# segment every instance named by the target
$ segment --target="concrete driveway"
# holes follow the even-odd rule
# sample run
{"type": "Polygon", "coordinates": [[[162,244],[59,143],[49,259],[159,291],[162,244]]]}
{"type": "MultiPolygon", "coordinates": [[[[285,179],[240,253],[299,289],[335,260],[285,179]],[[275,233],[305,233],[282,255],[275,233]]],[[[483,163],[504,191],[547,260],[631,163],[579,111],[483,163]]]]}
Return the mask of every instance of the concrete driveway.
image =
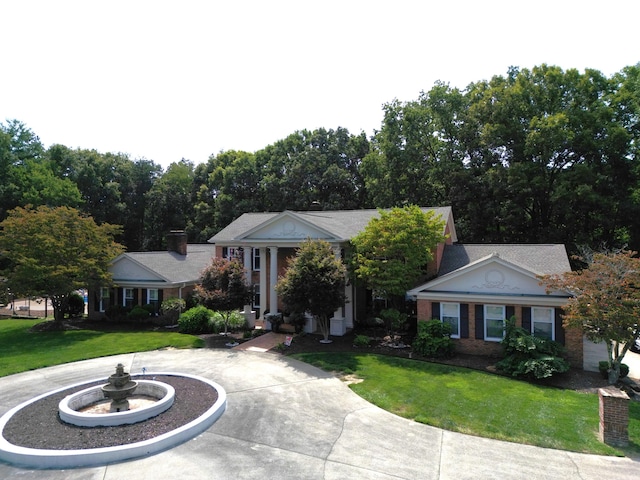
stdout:
{"type": "Polygon", "coordinates": [[[128,371],[139,374],[144,366],[149,371],[180,372],[202,376],[213,380],[225,388],[228,396],[227,410],[217,422],[203,434],[177,447],[150,457],[112,465],[70,470],[31,470],[0,463],[0,479],[119,480],[133,478],[137,480],[185,479],[428,479],[573,479],[631,478],[639,471],[640,463],[628,459],[579,454],[489,440],[441,430],[403,419],[379,409],[360,398],[338,379],[309,365],[270,353],[198,349],[154,351],[101,358],[28,372],[0,379],[0,414],[36,395],[74,383],[109,375],[117,363],[123,363],[128,371]]]}

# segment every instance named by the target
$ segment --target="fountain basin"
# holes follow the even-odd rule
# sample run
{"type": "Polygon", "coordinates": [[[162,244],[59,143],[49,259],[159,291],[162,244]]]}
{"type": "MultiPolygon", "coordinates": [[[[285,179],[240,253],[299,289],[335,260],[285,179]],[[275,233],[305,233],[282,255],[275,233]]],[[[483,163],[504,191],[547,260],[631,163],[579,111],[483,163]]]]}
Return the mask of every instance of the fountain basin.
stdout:
{"type": "Polygon", "coordinates": [[[138,380],[136,394],[157,400],[139,408],[118,412],[92,413],[80,411],[85,407],[108,400],[102,387],[96,386],[85,389],[64,398],[59,404],[59,414],[62,421],[78,426],[86,427],[105,426],[114,426],[137,423],[153,417],[165,411],[173,405],[175,394],[175,390],[172,386],[165,383],[151,380],[138,380]]]}
{"type": "MultiPolygon", "coordinates": [[[[208,385],[217,392],[217,398],[204,413],[174,429],[145,440],[124,444],[94,448],[53,449],[25,447],[11,443],[4,435],[5,428],[12,418],[31,405],[45,398],[63,391],[85,385],[98,384],[103,378],[96,379],[66,386],[43,394],[26,401],[5,413],[0,419],[0,460],[19,467],[45,469],[61,469],[87,467],[110,464],[150,455],[172,448],[206,431],[222,415],[226,408],[226,391],[218,384],[205,378],[189,374],[170,372],[153,372],[148,375],[180,377],[188,378],[208,385]]],[[[124,426],[115,428],[128,428],[124,426]]],[[[148,419],[152,422],[156,419],[148,419]]]]}

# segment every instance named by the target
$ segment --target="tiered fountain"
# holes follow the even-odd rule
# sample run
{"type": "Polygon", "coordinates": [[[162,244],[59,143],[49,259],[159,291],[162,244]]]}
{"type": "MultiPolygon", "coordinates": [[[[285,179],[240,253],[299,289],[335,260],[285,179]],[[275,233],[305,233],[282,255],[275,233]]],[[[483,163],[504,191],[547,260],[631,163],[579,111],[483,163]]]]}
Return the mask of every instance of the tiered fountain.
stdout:
{"type": "MultiPolygon", "coordinates": [[[[206,384],[206,388],[212,388],[217,396],[210,407],[198,417],[162,434],[133,443],[98,448],[72,449],[50,449],[32,448],[13,444],[4,437],[3,432],[14,415],[48,397],[87,385],[91,386],[66,396],[58,405],[59,419],[73,427],[108,428],[142,423],[156,417],[153,421],[162,421],[161,414],[173,406],[176,393],[174,387],[164,382],[140,378],[132,380],[130,374],[125,372],[123,364],[117,364],[115,373],[109,376],[108,383],[100,386],[99,379],[65,387],[36,397],[10,410],[0,418],[0,460],[16,465],[32,468],[72,468],[107,464],[153,454],[171,448],[192,438],[208,429],[222,414],[226,407],[226,393],[220,385],[204,378],[186,374],[155,372],[147,375],[160,378],[176,377],[206,384]]],[[[51,433],[43,430],[43,440],[51,433]]]]}

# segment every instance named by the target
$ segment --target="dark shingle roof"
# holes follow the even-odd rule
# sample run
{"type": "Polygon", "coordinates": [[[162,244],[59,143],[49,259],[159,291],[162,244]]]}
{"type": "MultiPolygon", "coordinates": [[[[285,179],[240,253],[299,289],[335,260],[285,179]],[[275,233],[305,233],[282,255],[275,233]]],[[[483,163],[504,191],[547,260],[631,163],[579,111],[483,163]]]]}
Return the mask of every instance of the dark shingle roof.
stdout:
{"type": "Polygon", "coordinates": [[[123,255],[128,257],[164,278],[170,283],[191,282],[199,280],[201,271],[209,264],[210,264],[215,252],[215,246],[210,244],[189,244],[187,247],[187,255],[181,255],[175,252],[167,251],[137,252],[126,253],[123,255]]]}
{"type": "Polygon", "coordinates": [[[445,246],[444,252],[438,275],[442,276],[496,253],[503,259],[540,275],[553,274],[560,274],[571,270],[565,247],[560,244],[456,244],[445,246]]]}
{"type": "MultiPolygon", "coordinates": [[[[365,210],[307,211],[296,211],[291,213],[308,222],[330,233],[336,238],[348,240],[352,238],[364,229],[371,219],[379,216],[379,211],[375,208],[365,210]]],[[[259,226],[281,214],[281,212],[269,212],[265,213],[245,213],[210,239],[210,243],[225,243],[232,242],[248,231],[259,226]]],[[[423,211],[431,211],[446,221],[451,213],[451,207],[438,207],[436,208],[422,208],[423,211]]]]}

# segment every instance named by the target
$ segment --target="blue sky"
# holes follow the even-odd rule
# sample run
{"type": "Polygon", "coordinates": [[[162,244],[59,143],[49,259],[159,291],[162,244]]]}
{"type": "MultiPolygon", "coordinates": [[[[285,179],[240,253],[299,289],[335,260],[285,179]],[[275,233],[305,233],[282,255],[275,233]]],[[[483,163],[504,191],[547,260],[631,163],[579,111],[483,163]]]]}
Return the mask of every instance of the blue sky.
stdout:
{"type": "Polygon", "coordinates": [[[0,78],[0,121],[17,118],[27,124],[47,146],[58,142],[67,146],[128,153],[132,159],[148,158],[166,167],[182,157],[199,164],[222,150],[256,151],[300,129],[346,127],[352,133],[372,134],[381,125],[383,104],[394,99],[413,100],[440,80],[462,89],[471,82],[505,74],[511,65],[528,68],[545,63],[576,69],[594,68],[609,76],[640,61],[637,21],[640,16],[638,0],[608,1],[539,0],[535,2],[499,0],[420,1],[302,0],[295,1],[113,0],[108,2],[57,0],[0,0],[2,67],[0,78]]]}

